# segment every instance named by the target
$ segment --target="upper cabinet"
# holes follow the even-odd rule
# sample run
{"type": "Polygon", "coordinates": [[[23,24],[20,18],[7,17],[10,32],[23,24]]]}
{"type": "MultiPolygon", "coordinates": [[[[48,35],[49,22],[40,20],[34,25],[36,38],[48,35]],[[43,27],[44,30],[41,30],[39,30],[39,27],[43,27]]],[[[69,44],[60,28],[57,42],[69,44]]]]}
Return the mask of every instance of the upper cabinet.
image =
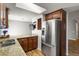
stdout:
{"type": "Polygon", "coordinates": [[[37,29],[40,30],[41,30],[42,25],[42,21],[40,17],[37,21],[37,29]]]}
{"type": "Polygon", "coordinates": [[[65,17],[63,16],[66,16],[66,12],[62,9],[58,9],[60,10],[57,10],[53,12],[46,14],[45,13],[45,18],[46,22],[47,20],[56,19],[60,19],[62,21],[65,17]]]}
{"type": "Polygon", "coordinates": [[[6,7],[7,6],[2,3],[0,3],[0,29],[3,29],[8,28],[8,8],[6,7]]]}

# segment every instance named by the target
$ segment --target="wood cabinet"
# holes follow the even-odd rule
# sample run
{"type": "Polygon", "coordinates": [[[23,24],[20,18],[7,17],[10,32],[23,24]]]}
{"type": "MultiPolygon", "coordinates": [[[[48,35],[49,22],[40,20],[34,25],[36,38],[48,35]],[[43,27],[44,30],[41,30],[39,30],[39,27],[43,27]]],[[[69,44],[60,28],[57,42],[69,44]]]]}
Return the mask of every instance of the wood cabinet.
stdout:
{"type": "Polygon", "coordinates": [[[33,45],[33,49],[37,48],[38,46],[37,39],[32,41],[34,42],[32,43],[36,43],[34,44],[33,45]]]}
{"type": "Polygon", "coordinates": [[[28,49],[28,38],[24,39],[22,39],[21,45],[25,52],[26,51],[27,52],[28,51],[27,47],[28,49]]]}
{"type": "Polygon", "coordinates": [[[62,21],[64,18],[63,19],[63,14],[65,14],[65,11],[63,9],[59,9],[59,10],[46,14],[45,13],[45,18],[46,22],[48,20],[54,19],[58,19],[62,21]]]}
{"type": "Polygon", "coordinates": [[[6,8],[6,17],[5,21],[6,19],[5,24],[5,28],[8,28],[8,14],[9,8],[6,8]]]}
{"type": "Polygon", "coordinates": [[[29,43],[28,48],[28,50],[32,50],[33,48],[33,44],[36,44],[34,43],[32,38],[29,38],[28,43],[29,43]]]}
{"type": "Polygon", "coordinates": [[[42,27],[42,21],[40,17],[37,21],[37,28],[39,31],[42,27]]]}
{"type": "Polygon", "coordinates": [[[20,44],[26,53],[27,52],[31,50],[36,49],[38,45],[38,37],[37,36],[33,36],[31,37],[19,38],[18,39],[18,40],[20,44]]]}
{"type": "Polygon", "coordinates": [[[5,7],[6,6],[2,3],[0,3],[0,16],[1,14],[0,19],[0,29],[3,29],[8,28],[8,12],[9,8],[5,7]]]}

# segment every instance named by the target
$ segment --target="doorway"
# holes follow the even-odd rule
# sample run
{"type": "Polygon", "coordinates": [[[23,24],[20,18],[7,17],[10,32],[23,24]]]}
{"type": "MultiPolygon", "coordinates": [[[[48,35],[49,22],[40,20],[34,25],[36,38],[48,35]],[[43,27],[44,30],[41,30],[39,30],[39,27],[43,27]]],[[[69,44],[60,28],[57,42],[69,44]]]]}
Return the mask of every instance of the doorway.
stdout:
{"type": "Polygon", "coordinates": [[[79,11],[72,11],[74,12],[70,12],[68,18],[68,35],[67,33],[68,37],[67,40],[68,38],[68,56],[79,56],[79,19],[78,14],[79,16],[79,11]]]}

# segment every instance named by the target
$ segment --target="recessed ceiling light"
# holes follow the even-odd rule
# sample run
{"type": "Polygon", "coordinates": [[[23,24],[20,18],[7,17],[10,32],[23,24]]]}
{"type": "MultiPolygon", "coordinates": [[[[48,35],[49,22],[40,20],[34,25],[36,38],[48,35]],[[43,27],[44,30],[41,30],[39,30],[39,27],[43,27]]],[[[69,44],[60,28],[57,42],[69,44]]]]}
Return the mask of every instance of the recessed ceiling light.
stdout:
{"type": "Polygon", "coordinates": [[[46,9],[39,6],[35,4],[31,3],[16,3],[16,7],[28,10],[39,14],[44,13],[42,12],[46,11],[46,9]]]}

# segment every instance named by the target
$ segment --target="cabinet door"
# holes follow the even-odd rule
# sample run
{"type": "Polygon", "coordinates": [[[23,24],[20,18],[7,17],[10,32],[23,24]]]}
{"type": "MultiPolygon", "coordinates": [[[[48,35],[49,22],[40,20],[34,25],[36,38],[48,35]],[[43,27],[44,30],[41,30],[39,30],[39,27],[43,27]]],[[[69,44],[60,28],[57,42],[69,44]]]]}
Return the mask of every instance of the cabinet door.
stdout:
{"type": "Polygon", "coordinates": [[[59,11],[55,12],[53,14],[53,19],[61,19],[61,12],[59,11]]]}
{"type": "Polygon", "coordinates": [[[61,21],[64,20],[65,16],[66,17],[65,13],[67,13],[62,9],[58,9],[60,10],[57,10],[53,12],[46,14],[45,13],[45,18],[46,22],[47,20],[58,19],[61,21]]]}
{"type": "Polygon", "coordinates": [[[19,41],[19,42],[24,51],[27,52],[28,50],[28,40],[23,38],[17,40],[19,41]]]}
{"type": "Polygon", "coordinates": [[[31,50],[36,49],[38,44],[37,43],[37,37],[29,37],[29,50],[31,50]]]}
{"type": "Polygon", "coordinates": [[[51,12],[50,14],[46,14],[45,17],[46,22],[48,20],[53,19],[53,14],[51,12]]]}
{"type": "Polygon", "coordinates": [[[24,51],[26,52],[37,48],[38,44],[38,41],[37,36],[32,37],[22,38],[18,39],[18,40],[24,51]]]}
{"type": "MultiPolygon", "coordinates": [[[[0,13],[1,15],[0,24],[0,28],[3,29],[8,28],[8,11],[9,9],[5,7],[3,11],[2,9],[2,13],[0,13]]],[[[1,9],[0,8],[0,10],[1,10],[1,9]]]]}
{"type": "Polygon", "coordinates": [[[33,39],[31,38],[29,38],[28,43],[29,44],[28,47],[29,45],[28,50],[32,50],[33,48],[33,39]]]}
{"type": "Polygon", "coordinates": [[[6,8],[6,22],[5,20],[6,27],[4,28],[8,28],[8,12],[9,8],[6,8]]]}
{"type": "Polygon", "coordinates": [[[28,48],[28,40],[30,39],[26,38],[22,40],[24,41],[22,42],[23,44],[23,48],[26,53],[29,49],[28,48]]]}
{"type": "Polygon", "coordinates": [[[33,41],[33,49],[36,49],[38,45],[37,43],[37,39],[35,38],[33,41]]]}
{"type": "Polygon", "coordinates": [[[42,25],[42,21],[40,17],[37,21],[37,29],[40,30],[41,30],[42,25]]]}

